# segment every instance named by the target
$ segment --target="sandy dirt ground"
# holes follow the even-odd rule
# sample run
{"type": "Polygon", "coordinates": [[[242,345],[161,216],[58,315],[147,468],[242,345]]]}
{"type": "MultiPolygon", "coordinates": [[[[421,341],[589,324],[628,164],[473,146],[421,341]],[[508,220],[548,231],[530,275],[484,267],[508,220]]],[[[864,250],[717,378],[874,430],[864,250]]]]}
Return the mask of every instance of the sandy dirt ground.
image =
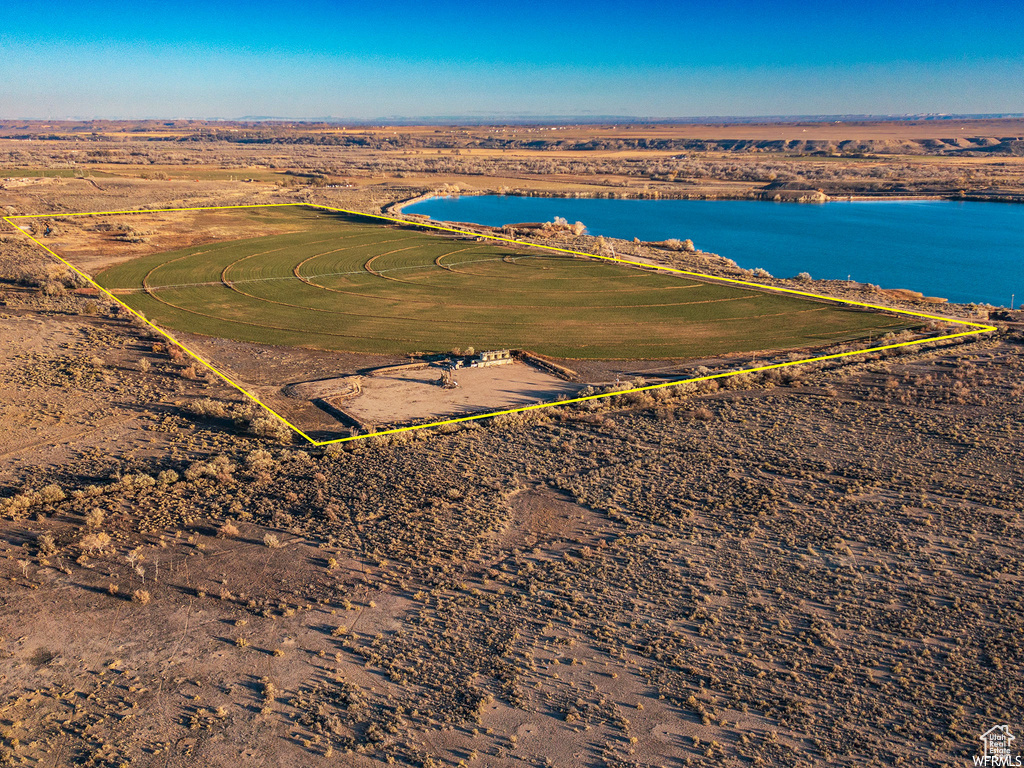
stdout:
{"type": "MultiPolygon", "coordinates": [[[[93,299],[52,289],[51,266],[12,232],[0,234],[0,732],[0,765],[183,768],[194,766],[430,766],[434,768],[679,768],[683,766],[970,765],[981,734],[995,723],[1018,723],[1024,696],[1016,674],[1024,657],[1022,613],[1024,335],[1013,329],[938,349],[878,355],[835,368],[813,365],[664,397],[632,396],[483,422],[323,448],[245,434],[237,392],[154,349],[157,339],[93,299]]],[[[113,209],[140,203],[252,202],[257,184],[53,179],[6,190],[0,203],[15,211],[113,209]]],[[[399,361],[197,339],[195,345],[260,391],[399,361]]],[[[309,199],[368,208],[417,191],[380,189],[365,192],[309,191],[309,199]]],[[[585,379],[664,372],[670,362],[621,361],[579,370],[585,379]]],[[[82,151],[79,144],[39,142],[32,152],[82,151]]],[[[286,190],[279,199],[300,199],[308,190],[286,190]]]]}
{"type": "Polygon", "coordinates": [[[506,365],[463,369],[455,371],[458,387],[444,390],[438,383],[442,369],[438,366],[365,377],[360,378],[361,394],[341,400],[337,405],[361,421],[371,423],[396,423],[434,419],[483,411],[491,411],[517,407],[553,400],[560,396],[570,396],[579,389],[579,385],[567,382],[525,363],[517,362],[506,365]]]}
{"type": "MultiPolygon", "coordinates": [[[[0,703],[1,755],[13,764],[132,766],[509,766],[841,765],[956,764],[969,759],[979,732],[1019,711],[1021,692],[1005,676],[1021,658],[1020,601],[1020,421],[1021,339],[1015,336],[912,357],[864,363],[767,388],[710,391],[699,399],[605,410],[574,409],[542,423],[476,428],[390,447],[315,453],[240,438],[218,458],[170,459],[192,436],[168,433],[168,451],[150,463],[123,462],[119,480],[81,482],[133,439],[130,432],[100,455],[71,455],[61,482],[67,496],[0,521],[0,703]],[[136,473],[171,469],[180,478],[147,486],[136,473]]],[[[28,480],[34,488],[57,478],[48,471],[28,480]]]]}
{"type": "Polygon", "coordinates": [[[57,314],[10,312],[0,315],[0,378],[5,382],[0,404],[0,483],[9,480],[28,469],[57,471],[70,460],[90,455],[101,456],[131,443],[140,455],[156,455],[166,448],[165,431],[173,421],[185,426],[172,413],[190,394],[206,391],[205,381],[190,382],[156,366],[144,377],[137,365],[149,350],[147,344],[133,334],[123,321],[96,318],[89,320],[57,314]]]}

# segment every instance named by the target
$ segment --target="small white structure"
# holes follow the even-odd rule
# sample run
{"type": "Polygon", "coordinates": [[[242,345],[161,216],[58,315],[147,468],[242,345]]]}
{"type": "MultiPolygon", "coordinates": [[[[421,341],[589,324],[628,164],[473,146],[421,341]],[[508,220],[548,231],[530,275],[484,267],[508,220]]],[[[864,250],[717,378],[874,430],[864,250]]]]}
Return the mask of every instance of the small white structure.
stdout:
{"type": "Polygon", "coordinates": [[[503,350],[494,350],[481,352],[470,360],[469,367],[483,367],[506,364],[514,362],[509,349],[503,350]]]}

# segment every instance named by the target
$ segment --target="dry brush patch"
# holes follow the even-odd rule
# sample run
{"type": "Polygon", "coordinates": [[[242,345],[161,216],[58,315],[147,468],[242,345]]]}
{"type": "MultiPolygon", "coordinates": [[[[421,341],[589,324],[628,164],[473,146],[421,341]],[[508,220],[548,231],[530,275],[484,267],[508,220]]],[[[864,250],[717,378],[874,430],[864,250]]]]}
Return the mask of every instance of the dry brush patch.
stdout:
{"type": "MultiPolygon", "coordinates": [[[[346,753],[416,765],[455,763],[472,753],[497,765],[554,753],[561,745],[613,764],[827,761],[842,765],[907,760],[922,747],[937,763],[966,756],[985,723],[1012,716],[1023,702],[1004,676],[1020,661],[1020,470],[1015,458],[1024,436],[1015,417],[1023,358],[1013,338],[862,363],[857,369],[806,371],[799,378],[644,402],[615,402],[595,412],[579,409],[438,436],[316,452],[235,442],[175,464],[133,468],[89,487],[41,482],[4,502],[8,591],[34,601],[60,588],[70,613],[130,609],[142,627],[154,616],[177,616],[178,628],[196,606],[224,619],[186,641],[212,660],[218,681],[151,713],[172,738],[158,747],[130,717],[79,733],[72,724],[41,727],[32,718],[49,711],[33,698],[31,642],[6,647],[21,673],[5,705],[27,729],[7,725],[10,754],[28,754],[26,730],[38,733],[36,750],[58,743],[96,749],[95,732],[137,762],[168,750],[219,760],[217,732],[229,743],[249,732],[261,748],[313,762],[346,753]],[[245,731],[239,707],[259,713],[257,731],[245,731]]],[[[168,685],[167,677],[133,650],[118,657],[148,691],[168,685]]],[[[74,664],[56,690],[63,697],[95,676],[74,664]]],[[[149,700],[118,693],[117,712],[149,700]]],[[[81,706],[99,724],[99,696],[81,706]]],[[[174,637],[155,641],[161,652],[174,648],[174,637]]]]}

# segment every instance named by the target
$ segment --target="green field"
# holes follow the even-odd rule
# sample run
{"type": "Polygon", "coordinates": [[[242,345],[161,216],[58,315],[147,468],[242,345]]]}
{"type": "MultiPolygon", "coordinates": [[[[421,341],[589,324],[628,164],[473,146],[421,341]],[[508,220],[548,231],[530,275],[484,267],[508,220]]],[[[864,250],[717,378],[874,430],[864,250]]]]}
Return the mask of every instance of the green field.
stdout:
{"type": "Polygon", "coordinates": [[[115,174],[83,167],[74,169],[37,169],[15,168],[0,168],[0,178],[19,178],[23,177],[40,178],[74,178],[79,177],[116,178],[115,174]]]}
{"type": "Polygon", "coordinates": [[[386,353],[445,351],[455,348],[519,348],[563,358],[618,359],[697,357],[733,352],[801,347],[858,338],[908,327],[908,320],[717,283],[693,280],[626,266],[452,237],[304,208],[256,209],[250,215],[296,230],[285,234],[230,241],[141,257],[100,272],[96,280],[156,323],[170,328],[247,341],[357,352],[386,353]]]}

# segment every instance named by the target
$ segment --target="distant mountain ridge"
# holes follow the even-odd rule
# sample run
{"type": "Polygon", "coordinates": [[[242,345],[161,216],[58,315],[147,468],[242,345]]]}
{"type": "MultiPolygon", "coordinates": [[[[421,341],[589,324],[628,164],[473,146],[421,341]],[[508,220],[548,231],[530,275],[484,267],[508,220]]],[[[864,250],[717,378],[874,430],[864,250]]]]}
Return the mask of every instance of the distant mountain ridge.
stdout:
{"type": "Polygon", "coordinates": [[[246,116],[238,118],[208,118],[211,121],[319,123],[356,126],[383,125],[406,126],[423,125],[602,125],[611,123],[672,125],[673,124],[761,124],[807,122],[886,122],[994,119],[1024,119],[1024,113],[989,113],[967,114],[920,113],[916,114],[882,114],[794,115],[661,117],[617,115],[532,115],[503,114],[432,116],[384,116],[376,118],[342,118],[338,117],[292,118],[272,116],[246,116]]]}

